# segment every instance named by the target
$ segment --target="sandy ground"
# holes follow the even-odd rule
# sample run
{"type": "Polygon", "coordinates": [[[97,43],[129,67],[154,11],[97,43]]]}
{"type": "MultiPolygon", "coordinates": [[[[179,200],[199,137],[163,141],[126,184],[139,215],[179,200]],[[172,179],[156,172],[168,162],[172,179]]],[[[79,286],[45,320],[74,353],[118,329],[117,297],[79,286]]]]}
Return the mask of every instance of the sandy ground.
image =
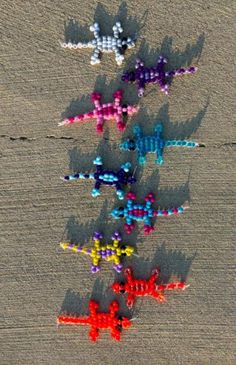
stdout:
{"type": "MultiPolygon", "coordinates": [[[[236,364],[233,354],[234,286],[234,250],[233,199],[235,191],[235,88],[235,10],[234,0],[218,1],[187,1],[154,0],[121,2],[117,1],[45,0],[37,1],[19,0],[11,1],[1,0],[0,7],[0,111],[1,115],[0,148],[1,176],[0,202],[1,242],[1,365],[81,364],[178,364],[199,365],[236,364]],[[114,222],[109,216],[110,211],[118,203],[113,190],[105,189],[99,198],[91,199],[92,181],[69,185],[62,182],[58,177],[76,170],[89,171],[92,167],[92,160],[98,153],[104,156],[107,167],[118,167],[123,161],[130,160],[136,165],[135,155],[120,152],[118,146],[122,138],[112,122],[106,125],[103,137],[95,135],[95,121],[67,128],[58,128],[57,124],[63,116],[88,111],[91,105],[88,95],[94,89],[102,92],[107,102],[118,87],[124,87],[124,102],[140,104],[141,108],[138,115],[129,120],[125,136],[131,135],[131,126],[138,121],[149,133],[157,120],[164,122],[164,137],[191,138],[205,144],[206,148],[195,150],[168,150],[165,155],[165,165],[159,169],[154,163],[154,156],[149,157],[145,169],[136,169],[139,180],[134,189],[142,199],[148,191],[153,191],[158,199],[157,205],[163,208],[188,202],[190,209],[183,216],[156,220],[156,231],[149,237],[144,236],[140,226],[130,238],[124,234],[124,241],[136,245],[139,257],[125,262],[134,266],[136,276],[147,277],[153,267],[158,266],[162,269],[162,280],[185,279],[191,286],[184,292],[168,293],[166,305],[161,305],[151,299],[139,300],[133,314],[136,318],[131,329],[123,331],[121,344],[110,340],[109,333],[102,333],[96,345],[88,342],[88,327],[56,327],[56,316],[61,312],[85,314],[89,298],[101,299],[104,311],[114,296],[109,288],[115,276],[108,263],[96,277],[89,273],[89,261],[87,257],[64,252],[58,244],[62,238],[90,244],[94,230],[103,230],[107,241],[114,228],[123,231],[121,222],[114,222]],[[62,49],[58,42],[68,38],[86,40],[93,38],[88,28],[94,18],[99,22],[104,33],[108,33],[116,19],[122,20],[126,35],[137,36],[137,47],[127,53],[123,67],[116,66],[113,55],[104,56],[101,65],[94,67],[89,65],[90,50],[71,52],[62,49]],[[146,97],[138,101],[134,86],[125,87],[119,79],[122,71],[131,67],[137,55],[142,56],[150,67],[161,53],[165,54],[173,67],[198,65],[199,69],[197,75],[175,79],[169,98],[161,94],[155,86],[148,87],[146,97]]],[[[121,313],[131,315],[120,297],[121,313]]]]}

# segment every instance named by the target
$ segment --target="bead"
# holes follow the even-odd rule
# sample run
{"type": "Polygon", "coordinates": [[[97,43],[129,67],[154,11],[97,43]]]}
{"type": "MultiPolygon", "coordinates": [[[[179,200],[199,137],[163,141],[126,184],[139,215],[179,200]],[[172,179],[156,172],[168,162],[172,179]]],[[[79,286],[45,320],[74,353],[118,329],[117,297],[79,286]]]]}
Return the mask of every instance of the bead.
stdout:
{"type": "Polygon", "coordinates": [[[124,218],[125,220],[124,228],[127,234],[131,234],[135,227],[133,222],[135,221],[140,222],[144,222],[144,234],[149,235],[154,229],[151,223],[151,218],[158,216],[170,216],[170,215],[183,213],[188,207],[180,207],[172,209],[166,210],[156,210],[152,209],[152,203],[155,201],[153,193],[149,193],[145,198],[145,205],[138,205],[134,204],[134,200],[136,200],[136,195],[131,192],[126,193],[127,205],[124,207],[117,207],[112,210],[111,215],[114,219],[119,219],[124,218]]]}
{"type": "Polygon", "coordinates": [[[79,252],[87,255],[91,257],[92,261],[91,270],[92,273],[97,273],[101,268],[99,264],[101,260],[109,261],[114,263],[113,269],[120,272],[123,267],[121,261],[124,256],[130,257],[134,253],[134,249],[132,246],[124,245],[125,244],[120,245],[121,237],[117,231],[112,234],[112,243],[106,245],[101,247],[101,240],[103,236],[100,232],[95,232],[93,236],[94,244],[92,249],[80,246],[81,245],[71,243],[61,242],[60,245],[64,250],[68,249],[72,251],[77,253],[79,252]]]}
{"type": "Polygon", "coordinates": [[[155,134],[148,136],[143,136],[141,128],[137,125],[133,127],[133,132],[135,136],[135,139],[129,139],[120,144],[120,149],[127,151],[137,151],[138,156],[137,160],[138,160],[139,165],[144,165],[146,161],[146,153],[156,153],[157,158],[155,161],[156,164],[161,165],[164,163],[163,154],[165,147],[187,147],[191,148],[202,147],[205,145],[194,142],[183,140],[164,140],[161,135],[163,128],[162,124],[158,123],[154,128],[155,134]]]}
{"type": "Polygon", "coordinates": [[[164,290],[171,290],[180,289],[184,290],[187,286],[186,286],[185,282],[179,282],[157,285],[156,281],[159,275],[160,271],[159,269],[154,269],[149,279],[145,280],[140,280],[134,279],[132,269],[127,267],[124,271],[124,274],[127,280],[126,284],[117,282],[113,283],[112,288],[115,293],[120,294],[128,294],[126,302],[127,306],[131,309],[135,302],[135,298],[138,297],[150,296],[154,298],[159,302],[163,302],[166,300],[164,294],[164,290]]]}
{"type": "Polygon", "coordinates": [[[93,300],[89,300],[89,309],[90,313],[88,316],[84,316],[80,317],[76,316],[59,315],[57,318],[57,325],[87,325],[92,327],[89,333],[89,337],[91,341],[95,342],[99,336],[99,329],[107,329],[111,331],[111,337],[118,341],[120,340],[121,330],[131,327],[131,321],[126,317],[122,316],[117,316],[117,312],[119,311],[119,304],[115,301],[111,302],[109,308],[109,312],[97,312],[99,308],[99,303],[93,300]]]}
{"type": "Polygon", "coordinates": [[[70,42],[66,43],[61,43],[62,48],[76,49],[87,48],[94,48],[93,53],[90,61],[91,65],[95,65],[100,63],[100,53],[104,52],[109,53],[115,53],[115,59],[117,64],[121,65],[124,59],[123,53],[126,49],[130,49],[135,46],[135,42],[130,37],[126,38],[120,38],[119,34],[123,32],[123,29],[118,21],[112,28],[113,32],[113,37],[108,35],[104,36],[100,36],[100,28],[97,22],[90,26],[90,31],[94,33],[95,38],[91,41],[87,42],[81,42],[74,44],[70,42]]]}
{"type": "Polygon", "coordinates": [[[84,121],[90,119],[97,119],[96,128],[97,133],[103,133],[103,125],[106,120],[115,120],[118,130],[122,132],[125,130],[124,116],[131,116],[137,112],[139,108],[136,106],[129,105],[127,106],[121,106],[122,92],[121,90],[117,90],[113,95],[114,99],[113,103],[105,104],[100,104],[101,97],[101,93],[93,92],[91,95],[91,101],[94,103],[95,107],[92,111],[73,117],[66,118],[57,125],[59,126],[70,125],[75,123],[84,121]]]}
{"type": "Polygon", "coordinates": [[[124,73],[121,78],[123,82],[132,82],[130,83],[136,82],[138,90],[138,97],[142,97],[144,93],[144,89],[146,84],[159,84],[161,91],[168,95],[168,90],[169,86],[167,82],[168,82],[168,78],[172,78],[176,76],[195,73],[197,71],[197,67],[181,68],[177,70],[172,70],[168,72],[163,71],[167,62],[167,60],[161,56],[160,56],[157,62],[156,67],[152,67],[150,68],[144,67],[144,63],[139,59],[136,60],[135,71],[127,72],[124,73]]]}
{"type": "Polygon", "coordinates": [[[90,179],[95,180],[95,187],[93,188],[91,193],[92,197],[96,197],[100,195],[100,189],[101,185],[114,186],[116,190],[117,195],[120,200],[124,199],[124,192],[121,187],[130,184],[135,184],[136,180],[132,173],[128,173],[132,165],[128,162],[123,164],[117,172],[108,170],[103,170],[102,164],[103,166],[102,158],[99,156],[97,156],[93,163],[96,167],[96,172],[87,174],[88,173],[84,173],[78,172],[73,175],[68,175],[64,176],[63,181],[75,181],[79,179],[90,179]]]}

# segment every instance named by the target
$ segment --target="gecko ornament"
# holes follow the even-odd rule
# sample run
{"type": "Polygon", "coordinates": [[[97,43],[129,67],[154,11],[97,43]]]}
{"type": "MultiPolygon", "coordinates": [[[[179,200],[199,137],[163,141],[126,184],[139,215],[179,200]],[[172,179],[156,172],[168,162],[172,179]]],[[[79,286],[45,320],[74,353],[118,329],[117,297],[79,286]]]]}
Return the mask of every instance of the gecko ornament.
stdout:
{"type": "Polygon", "coordinates": [[[121,333],[122,329],[128,329],[131,325],[131,321],[127,317],[121,316],[116,316],[119,309],[119,305],[116,301],[112,301],[109,307],[109,313],[104,312],[98,313],[99,303],[93,300],[89,300],[89,307],[90,315],[81,317],[75,316],[59,315],[57,318],[57,325],[87,325],[91,327],[89,333],[89,337],[91,341],[95,342],[99,336],[99,330],[111,330],[111,337],[119,342],[121,338],[121,333]]]}
{"type": "Polygon", "coordinates": [[[124,59],[124,53],[126,49],[130,49],[135,46],[135,42],[129,37],[120,38],[120,35],[123,31],[122,27],[120,22],[116,22],[112,29],[113,29],[113,37],[108,35],[104,36],[100,36],[100,28],[98,23],[94,23],[94,24],[90,26],[90,31],[94,33],[94,39],[91,41],[74,43],[70,42],[66,43],[61,43],[62,48],[68,48],[74,50],[84,48],[89,48],[94,49],[91,59],[90,64],[95,65],[101,63],[100,56],[102,52],[107,53],[115,53],[115,58],[117,65],[121,66],[124,59]]]}
{"type": "Polygon", "coordinates": [[[94,248],[87,248],[77,244],[69,243],[65,242],[61,242],[60,245],[64,250],[71,250],[74,252],[82,253],[90,256],[92,260],[91,271],[93,273],[97,273],[101,268],[99,264],[101,260],[104,260],[113,263],[113,268],[116,272],[121,273],[123,266],[121,262],[123,257],[129,257],[134,253],[134,249],[132,246],[124,245],[120,245],[121,237],[119,232],[115,232],[112,236],[112,243],[105,245],[101,245],[101,240],[104,236],[99,232],[95,232],[93,237],[94,243],[94,248]]]}
{"type": "Polygon", "coordinates": [[[188,286],[183,282],[177,282],[165,284],[156,284],[156,281],[159,275],[160,271],[159,269],[154,269],[149,279],[147,280],[138,280],[133,277],[133,273],[131,268],[127,268],[124,270],[124,274],[127,280],[126,282],[115,282],[112,286],[113,291],[118,294],[128,294],[127,298],[126,303],[129,309],[131,309],[135,303],[136,297],[140,297],[149,296],[160,302],[164,302],[166,300],[164,294],[165,290],[172,290],[179,289],[183,290],[188,286]]]}
{"type": "Polygon", "coordinates": [[[151,223],[151,219],[158,216],[164,216],[164,217],[172,215],[176,215],[184,212],[188,208],[182,206],[177,208],[173,208],[166,210],[154,210],[152,207],[152,203],[155,201],[154,196],[151,192],[145,197],[146,205],[137,204],[133,204],[136,199],[136,195],[132,192],[128,192],[126,196],[128,201],[126,207],[119,207],[112,210],[111,216],[115,219],[119,219],[124,218],[126,223],[125,223],[124,227],[127,234],[131,234],[135,227],[134,221],[140,222],[138,221],[144,221],[144,233],[147,235],[151,233],[154,229],[151,223]]]}
{"type": "Polygon", "coordinates": [[[135,178],[129,171],[132,165],[128,162],[122,165],[118,171],[116,172],[109,170],[104,170],[102,166],[103,165],[102,160],[99,155],[93,162],[94,165],[96,165],[96,173],[77,173],[73,175],[68,175],[64,176],[63,180],[68,181],[76,181],[79,179],[90,179],[95,180],[95,186],[90,194],[94,197],[100,196],[100,189],[101,185],[111,186],[115,186],[117,196],[121,201],[124,197],[124,192],[122,189],[122,185],[132,184],[136,182],[135,178]]]}
{"type": "Polygon", "coordinates": [[[141,97],[144,95],[144,91],[146,84],[159,84],[161,92],[163,92],[168,96],[169,91],[168,79],[174,78],[174,77],[188,74],[192,74],[197,71],[197,67],[182,68],[165,72],[165,66],[167,63],[167,59],[162,56],[160,56],[155,67],[148,68],[144,66],[144,62],[139,59],[136,60],[135,70],[130,72],[125,72],[122,76],[122,81],[129,83],[136,83],[138,90],[138,96],[141,97]]]}
{"type": "Polygon", "coordinates": [[[129,139],[120,144],[120,149],[127,151],[137,151],[138,155],[138,161],[139,165],[144,165],[146,161],[146,153],[156,153],[157,157],[155,161],[156,164],[161,165],[164,163],[163,154],[165,148],[174,147],[184,147],[191,148],[204,147],[204,145],[196,142],[184,140],[164,140],[161,136],[163,129],[163,125],[160,123],[155,126],[154,135],[144,136],[142,130],[138,125],[134,126],[133,129],[135,139],[129,139]]]}
{"type": "Polygon", "coordinates": [[[113,95],[114,99],[114,103],[101,104],[100,102],[101,98],[101,94],[97,92],[93,92],[91,95],[91,99],[95,106],[95,109],[87,113],[82,114],[72,117],[66,118],[61,122],[57,125],[60,126],[70,125],[72,124],[82,122],[89,119],[97,119],[96,128],[97,133],[103,133],[103,127],[105,120],[115,120],[117,125],[117,129],[122,132],[125,130],[125,125],[124,120],[127,116],[131,116],[138,112],[138,107],[130,105],[121,105],[122,94],[122,90],[117,90],[113,95]]]}

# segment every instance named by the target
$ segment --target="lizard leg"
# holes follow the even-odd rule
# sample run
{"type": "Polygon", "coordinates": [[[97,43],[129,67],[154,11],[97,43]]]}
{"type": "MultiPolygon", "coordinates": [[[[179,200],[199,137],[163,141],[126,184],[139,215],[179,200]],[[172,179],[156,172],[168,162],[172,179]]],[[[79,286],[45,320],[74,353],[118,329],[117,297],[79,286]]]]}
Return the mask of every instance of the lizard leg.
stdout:
{"type": "Polygon", "coordinates": [[[101,156],[97,156],[95,160],[93,162],[94,165],[96,165],[96,172],[101,173],[102,171],[102,166],[103,164],[101,156]]]}
{"type": "Polygon", "coordinates": [[[96,181],[95,186],[92,191],[91,193],[92,197],[96,197],[100,195],[100,189],[101,183],[98,181],[96,181]]]}
{"type": "Polygon", "coordinates": [[[128,296],[126,302],[127,305],[130,310],[133,306],[135,301],[135,296],[132,294],[128,294],[128,296]]]}
{"type": "Polygon", "coordinates": [[[137,125],[136,124],[133,128],[133,130],[134,134],[137,139],[141,138],[143,135],[141,127],[137,125]]]}
{"type": "Polygon", "coordinates": [[[154,284],[157,279],[159,275],[160,271],[157,267],[156,269],[153,270],[151,275],[149,279],[149,283],[152,284],[154,284]]]}
{"type": "Polygon", "coordinates": [[[99,332],[98,328],[94,327],[93,325],[89,332],[89,336],[91,340],[91,341],[96,342],[96,341],[99,336],[99,332]]]}
{"type": "Polygon", "coordinates": [[[115,57],[116,63],[120,66],[122,63],[124,59],[124,56],[122,55],[121,50],[120,48],[116,46],[115,48],[114,46],[115,57]]]}
{"type": "Polygon", "coordinates": [[[96,47],[93,52],[91,56],[90,64],[93,65],[99,64],[101,62],[100,57],[100,50],[96,47]]]}
{"type": "Polygon", "coordinates": [[[116,193],[119,199],[122,200],[124,199],[124,196],[125,194],[121,187],[121,185],[118,181],[115,185],[116,191],[116,193]]]}

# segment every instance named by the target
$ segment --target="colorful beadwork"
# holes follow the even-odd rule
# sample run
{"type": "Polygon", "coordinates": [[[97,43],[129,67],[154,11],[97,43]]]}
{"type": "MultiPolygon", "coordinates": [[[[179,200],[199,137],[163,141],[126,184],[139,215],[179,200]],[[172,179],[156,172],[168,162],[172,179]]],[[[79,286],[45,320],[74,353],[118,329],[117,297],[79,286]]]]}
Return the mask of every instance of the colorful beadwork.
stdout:
{"type": "Polygon", "coordinates": [[[161,91],[168,95],[169,91],[168,78],[172,78],[177,76],[181,76],[187,74],[192,74],[197,71],[197,67],[182,68],[174,70],[168,72],[164,72],[165,64],[167,64],[167,59],[162,56],[160,56],[155,67],[148,68],[144,66],[144,62],[139,59],[136,60],[135,71],[125,72],[122,76],[122,81],[132,83],[136,82],[138,90],[138,96],[141,97],[143,96],[146,83],[147,84],[159,84],[161,91]]]}
{"type": "Polygon", "coordinates": [[[101,185],[113,186],[115,187],[117,196],[121,201],[124,197],[124,192],[122,189],[122,185],[132,184],[136,182],[135,178],[129,171],[132,165],[128,162],[122,165],[118,171],[119,172],[115,172],[110,170],[104,170],[102,166],[103,164],[101,156],[97,156],[93,163],[96,167],[96,173],[77,173],[73,175],[67,175],[62,178],[66,181],[75,181],[79,179],[90,179],[95,180],[95,186],[91,193],[92,197],[96,197],[100,195],[100,189],[101,185]]]}
{"type": "Polygon", "coordinates": [[[94,49],[91,59],[90,64],[95,65],[101,63],[100,56],[102,52],[106,53],[110,53],[115,52],[115,58],[117,65],[121,65],[124,59],[124,55],[123,54],[127,48],[128,49],[135,47],[135,42],[129,37],[120,38],[119,36],[123,31],[122,27],[120,22],[116,22],[112,29],[113,29],[113,36],[100,36],[100,28],[98,23],[94,23],[94,24],[90,26],[90,31],[94,33],[94,39],[91,41],[74,43],[70,42],[66,43],[61,43],[62,48],[68,48],[74,50],[82,48],[89,48],[94,49]]]}
{"type": "Polygon", "coordinates": [[[190,148],[203,147],[204,145],[196,142],[184,140],[164,140],[161,136],[163,129],[163,125],[159,122],[155,127],[155,135],[143,136],[142,129],[137,125],[132,128],[134,133],[135,139],[129,139],[123,142],[120,146],[120,150],[131,151],[137,151],[138,155],[138,162],[140,165],[144,165],[146,161],[146,153],[156,153],[157,157],[155,161],[156,164],[161,165],[164,163],[163,154],[164,148],[171,147],[185,147],[190,148]]]}
{"type": "Polygon", "coordinates": [[[95,109],[87,113],[78,115],[74,117],[65,118],[63,121],[58,124],[59,126],[70,125],[78,122],[82,122],[89,119],[97,119],[96,128],[97,133],[103,133],[103,125],[105,120],[115,120],[117,124],[117,129],[122,132],[125,130],[125,126],[124,119],[125,117],[130,116],[138,112],[138,107],[130,105],[120,105],[122,97],[122,90],[117,90],[113,95],[114,99],[113,103],[104,104],[100,104],[101,94],[97,92],[93,92],[91,95],[91,99],[95,106],[95,109]]]}
{"type": "Polygon", "coordinates": [[[134,253],[134,249],[132,246],[124,245],[120,245],[121,238],[120,233],[116,231],[112,236],[112,243],[105,245],[101,245],[101,240],[104,236],[99,232],[95,232],[93,237],[94,243],[94,248],[87,248],[77,244],[65,242],[61,242],[60,245],[64,250],[68,249],[74,252],[79,252],[90,256],[92,260],[91,271],[92,273],[96,273],[102,268],[98,265],[102,259],[109,262],[113,262],[113,268],[116,272],[121,273],[123,266],[121,262],[122,258],[126,256],[129,257],[134,253]]]}
{"type": "Polygon", "coordinates": [[[126,303],[130,310],[133,306],[137,297],[151,296],[160,302],[164,302],[166,299],[164,294],[165,290],[172,290],[179,289],[184,290],[188,286],[183,282],[179,282],[164,284],[159,284],[159,285],[155,283],[159,275],[160,271],[159,269],[154,269],[149,279],[147,280],[138,280],[133,277],[133,273],[131,268],[127,268],[123,271],[127,281],[126,283],[121,282],[115,282],[112,286],[113,291],[118,294],[128,294],[127,298],[126,303]]]}
{"type": "Polygon", "coordinates": [[[151,208],[153,202],[155,201],[153,193],[149,193],[145,198],[146,204],[144,205],[138,204],[134,204],[134,200],[136,200],[136,196],[133,192],[128,192],[126,196],[128,201],[126,207],[119,207],[112,210],[111,216],[116,219],[124,218],[126,222],[124,226],[125,230],[127,234],[131,234],[135,227],[133,221],[144,221],[144,233],[147,235],[151,233],[154,229],[151,223],[151,218],[158,216],[166,216],[175,215],[185,212],[183,211],[187,208],[185,207],[172,208],[167,210],[155,210],[151,208]]]}
{"type": "Polygon", "coordinates": [[[107,329],[111,331],[111,337],[120,342],[122,328],[123,329],[129,328],[131,325],[131,321],[127,317],[121,316],[116,316],[119,309],[119,304],[115,300],[110,303],[108,313],[104,312],[98,313],[97,311],[99,308],[99,303],[93,300],[89,300],[89,306],[90,316],[83,316],[79,317],[73,316],[59,315],[57,318],[57,324],[60,325],[62,324],[67,325],[86,325],[91,326],[89,333],[89,337],[91,341],[95,342],[99,336],[99,329],[107,329]]]}

